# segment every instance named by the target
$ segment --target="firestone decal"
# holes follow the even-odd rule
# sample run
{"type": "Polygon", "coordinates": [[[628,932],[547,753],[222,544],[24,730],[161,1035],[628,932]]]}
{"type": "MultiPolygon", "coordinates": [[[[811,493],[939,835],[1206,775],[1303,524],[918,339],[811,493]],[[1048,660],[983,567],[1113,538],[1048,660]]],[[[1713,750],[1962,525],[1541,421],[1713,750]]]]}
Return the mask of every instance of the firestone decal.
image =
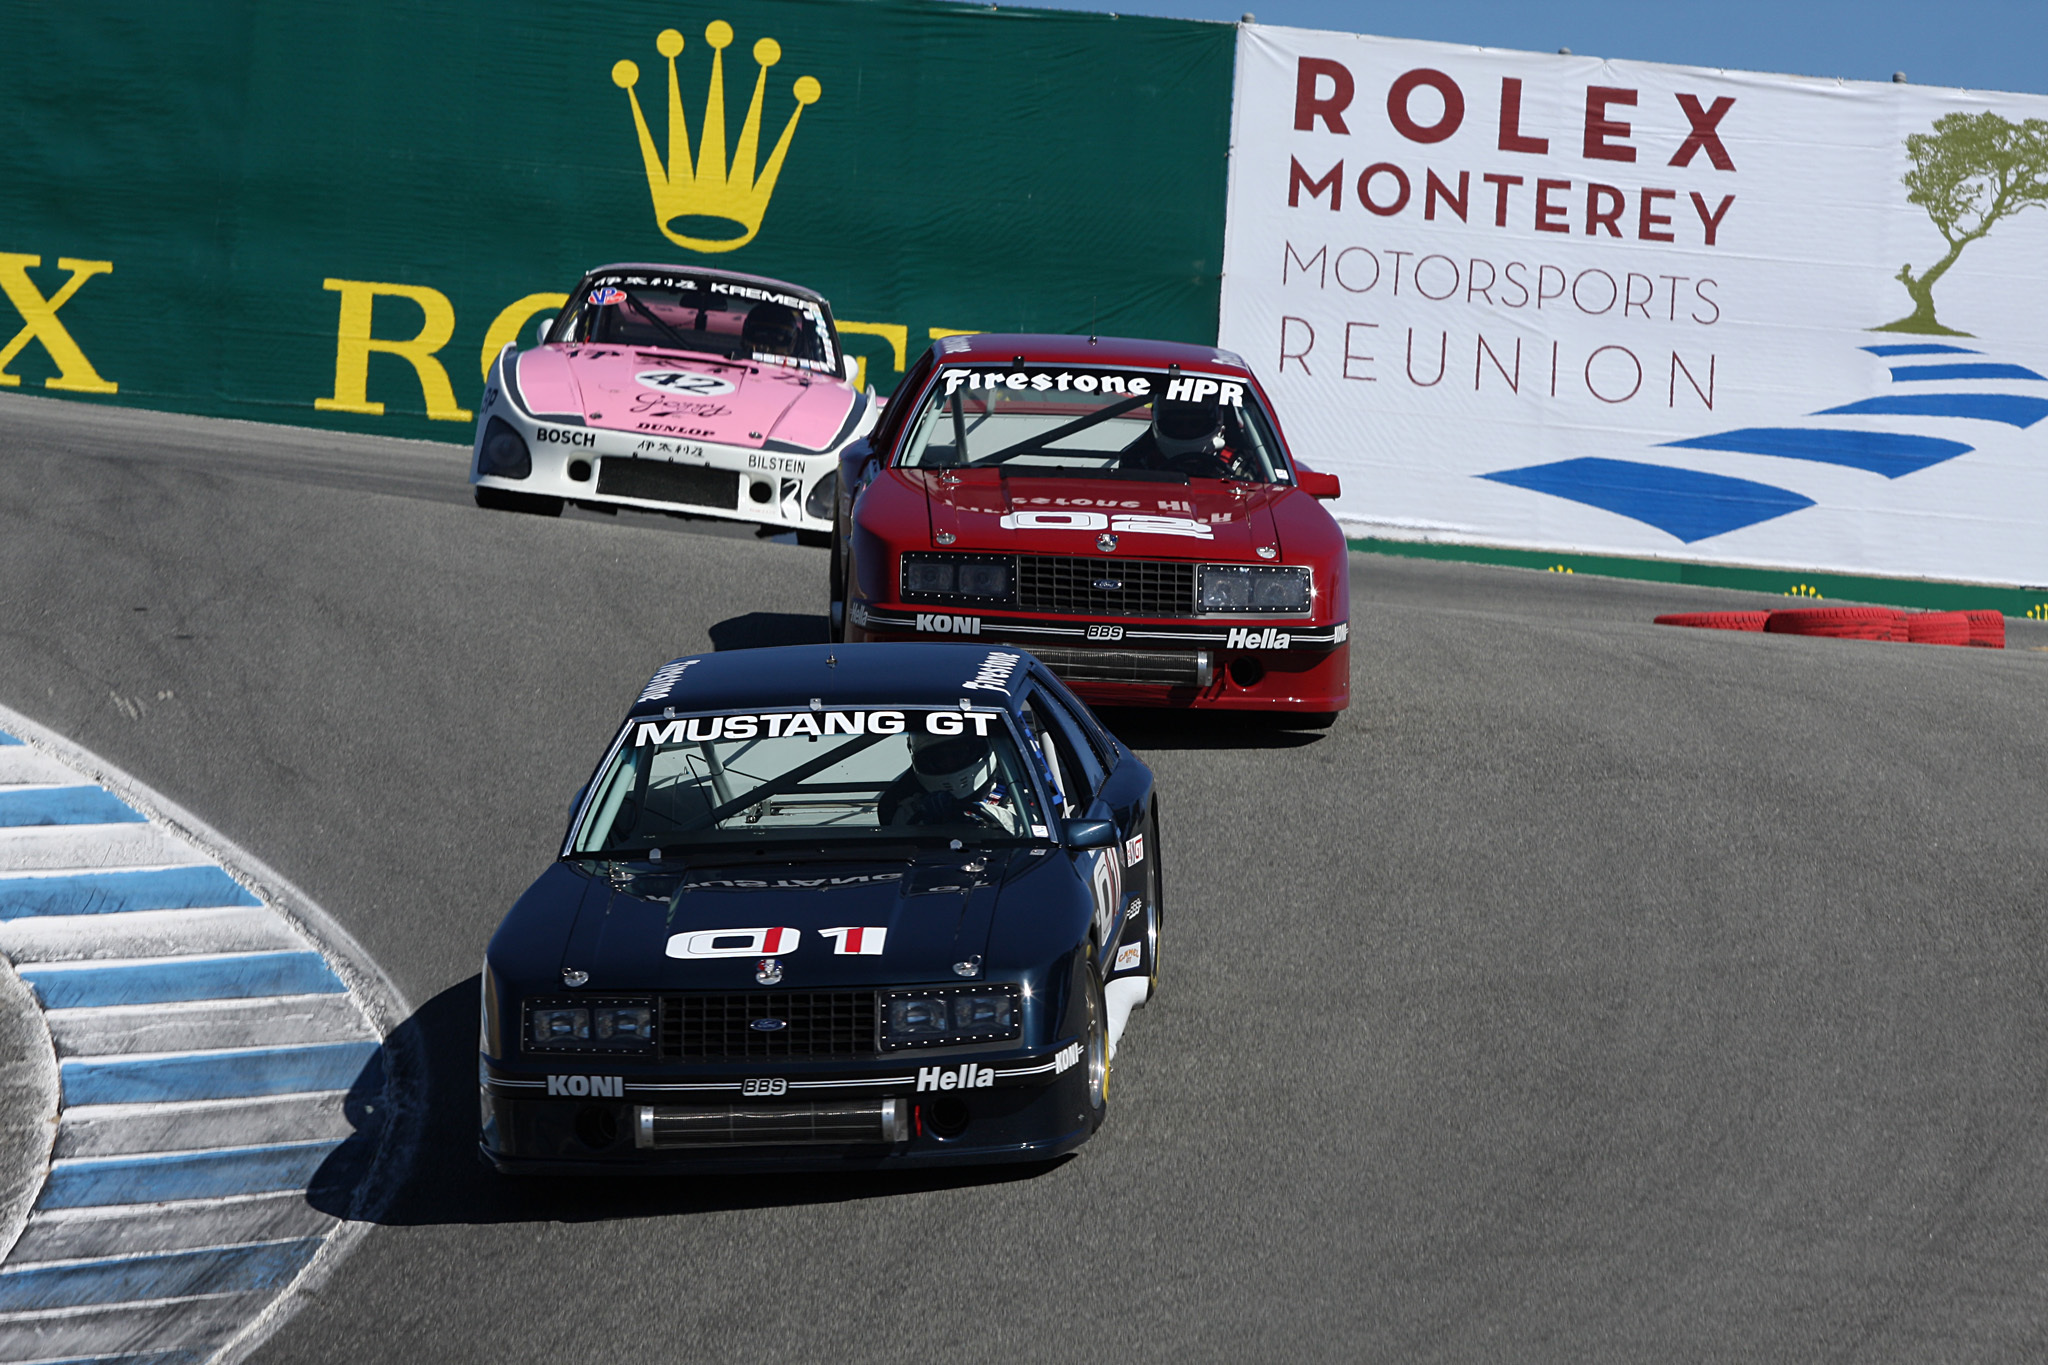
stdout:
{"type": "Polygon", "coordinates": [[[974,677],[962,684],[964,690],[992,690],[1008,694],[1007,682],[1021,659],[1021,654],[996,651],[990,653],[978,668],[974,677]]]}
{"type": "Polygon", "coordinates": [[[699,661],[695,656],[673,661],[656,672],[636,699],[636,704],[665,699],[671,695],[677,682],[685,672],[699,661]]]}

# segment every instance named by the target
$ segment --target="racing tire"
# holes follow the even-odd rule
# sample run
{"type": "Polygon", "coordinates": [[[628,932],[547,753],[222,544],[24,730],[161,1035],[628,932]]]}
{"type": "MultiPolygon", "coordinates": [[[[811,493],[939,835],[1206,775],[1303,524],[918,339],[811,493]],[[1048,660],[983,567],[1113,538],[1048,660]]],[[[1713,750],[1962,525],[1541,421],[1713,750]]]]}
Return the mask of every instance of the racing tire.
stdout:
{"type": "Polygon", "coordinates": [[[1972,647],[2003,649],[2006,645],[2006,634],[2005,619],[2002,613],[1991,610],[1971,610],[1963,613],[1969,624],[1969,634],[1967,644],[1972,647]]]}
{"type": "Polygon", "coordinates": [[[1104,1117],[1110,1085],[1111,1067],[1107,1034],[1107,1009],[1101,972],[1100,949],[1090,952],[1083,966],[1087,1031],[1084,1049],[1085,1080],[1089,1107],[1095,1113],[1097,1127],[1104,1117]]]}
{"type": "Polygon", "coordinates": [[[1906,613],[1895,609],[1874,607],[1839,607],[1794,609],[1770,612],[1764,628],[1769,633],[1833,638],[1904,642],[1908,639],[1906,613]]]}
{"type": "Polygon", "coordinates": [[[1909,642],[1934,645],[1967,646],[1970,642],[1971,623],[1963,612],[1921,612],[1910,615],[1907,620],[1909,642]]]}
{"type": "Polygon", "coordinates": [[[843,644],[846,640],[846,626],[847,608],[843,550],[840,538],[836,531],[832,535],[828,576],[828,601],[827,626],[828,642],[843,644]]]}
{"type": "Polygon", "coordinates": [[[473,490],[475,504],[480,508],[548,517],[559,517],[564,509],[564,499],[476,485],[473,490]]]}
{"type": "Polygon", "coordinates": [[[1147,818],[1144,835],[1146,856],[1149,862],[1147,909],[1143,942],[1148,971],[1148,992],[1140,1008],[1157,998],[1161,987],[1159,957],[1163,926],[1163,878],[1158,837],[1156,804],[1147,818]]]}
{"type": "Polygon", "coordinates": [[[1687,627],[1762,632],[1771,613],[1764,611],[1746,611],[1742,612],[1705,612],[1664,614],[1654,618],[1654,624],[1687,627]]]}

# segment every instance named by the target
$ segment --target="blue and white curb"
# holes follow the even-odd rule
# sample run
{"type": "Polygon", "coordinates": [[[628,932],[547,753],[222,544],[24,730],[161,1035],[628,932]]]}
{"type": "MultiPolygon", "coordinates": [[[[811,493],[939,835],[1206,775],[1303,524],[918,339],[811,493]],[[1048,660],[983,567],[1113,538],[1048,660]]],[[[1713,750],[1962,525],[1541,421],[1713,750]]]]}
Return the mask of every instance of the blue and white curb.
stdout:
{"type": "Polygon", "coordinates": [[[167,1365],[238,1359],[260,1343],[347,1250],[403,1175],[406,1079],[381,1044],[406,1013],[402,998],[346,934],[291,885],[183,811],[23,717],[0,707],[0,950],[35,996],[53,1047],[60,1102],[47,1175],[17,1240],[0,1255],[0,1362],[88,1362],[167,1365]],[[348,1141],[374,1146],[353,1189],[312,1201],[314,1177],[348,1141]]]}

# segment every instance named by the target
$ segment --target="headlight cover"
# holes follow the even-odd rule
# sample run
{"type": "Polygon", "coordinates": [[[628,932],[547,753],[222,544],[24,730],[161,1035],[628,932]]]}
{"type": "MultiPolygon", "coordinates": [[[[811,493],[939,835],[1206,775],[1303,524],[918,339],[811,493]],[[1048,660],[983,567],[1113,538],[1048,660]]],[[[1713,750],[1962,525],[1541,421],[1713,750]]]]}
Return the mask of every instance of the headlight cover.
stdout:
{"type": "Polygon", "coordinates": [[[654,1050],[658,1025],[653,1000],[645,997],[589,997],[572,999],[544,998],[526,1001],[524,1026],[521,1033],[522,1050],[529,1053],[648,1053],[654,1050]]]}
{"type": "Polygon", "coordinates": [[[487,424],[478,460],[479,474],[512,479],[525,479],[532,473],[531,455],[526,443],[516,430],[501,418],[493,416],[487,424]]]}
{"type": "Polygon", "coordinates": [[[1312,571],[1302,566],[1202,565],[1199,571],[1199,610],[1205,614],[1256,614],[1307,613],[1310,609],[1312,593],[1312,571]]]}
{"type": "Polygon", "coordinates": [[[958,555],[913,552],[902,556],[900,575],[901,592],[906,600],[935,598],[980,605],[992,605],[1009,600],[1013,594],[1013,565],[1010,556],[958,555]]]}
{"type": "Polygon", "coordinates": [[[1016,984],[993,983],[983,985],[884,992],[881,1004],[881,1042],[884,1050],[1009,1040],[1021,1036],[1021,992],[1016,984]]]}

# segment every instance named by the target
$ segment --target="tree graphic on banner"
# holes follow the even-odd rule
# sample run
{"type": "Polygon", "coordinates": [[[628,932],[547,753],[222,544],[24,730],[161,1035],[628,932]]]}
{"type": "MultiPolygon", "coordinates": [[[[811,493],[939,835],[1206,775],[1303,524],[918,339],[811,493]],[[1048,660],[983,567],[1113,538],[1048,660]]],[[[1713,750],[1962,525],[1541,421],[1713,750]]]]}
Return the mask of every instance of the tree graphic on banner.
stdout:
{"type": "Polygon", "coordinates": [[[2048,205],[2048,121],[2029,119],[2018,125],[1988,111],[1981,114],[1952,113],[1935,120],[1933,133],[1909,135],[1905,144],[1913,166],[1903,177],[1909,201],[1924,208],[1948,245],[1946,256],[1916,277],[1909,262],[1896,275],[1915,303],[1911,314],[1873,330],[1945,335],[1970,335],[1942,325],[1936,318],[1932,289],[1970,243],[1986,235],[1997,221],[2027,207],[2048,205]]]}

